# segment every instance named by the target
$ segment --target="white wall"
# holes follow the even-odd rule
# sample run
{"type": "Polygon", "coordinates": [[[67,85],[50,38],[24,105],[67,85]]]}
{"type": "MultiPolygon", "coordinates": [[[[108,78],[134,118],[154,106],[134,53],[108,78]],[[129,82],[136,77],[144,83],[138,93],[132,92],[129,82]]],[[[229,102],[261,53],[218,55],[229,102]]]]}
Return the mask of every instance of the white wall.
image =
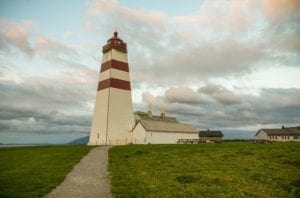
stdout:
{"type": "Polygon", "coordinates": [[[176,144],[178,139],[197,139],[199,138],[198,133],[190,133],[166,132],[161,132],[147,131],[146,138],[146,143],[157,144],[176,144]]]}
{"type": "Polygon", "coordinates": [[[164,132],[148,131],[147,132],[141,124],[142,123],[138,123],[133,132],[132,131],[132,136],[133,144],[149,144],[147,143],[156,144],[176,144],[178,139],[198,139],[198,133],[186,133],[180,132],[182,133],[174,132],[164,132]]]}
{"type": "Polygon", "coordinates": [[[267,133],[265,131],[261,130],[259,130],[257,136],[256,134],[256,139],[259,140],[268,140],[267,133]]]}
{"type": "Polygon", "coordinates": [[[132,133],[133,134],[132,139],[132,143],[135,144],[144,144],[148,143],[146,141],[146,132],[143,126],[142,126],[140,122],[139,122],[132,133]]]}
{"type": "Polygon", "coordinates": [[[109,116],[109,139],[121,138],[127,137],[127,133],[133,128],[135,122],[134,121],[134,116],[131,97],[131,91],[118,89],[116,88],[110,88],[110,93],[109,116]]]}
{"type": "Polygon", "coordinates": [[[94,145],[105,144],[106,140],[106,134],[107,120],[108,100],[108,89],[106,89],[97,92],[96,99],[94,107],[94,110],[92,124],[89,142],[90,145],[94,145]]]}

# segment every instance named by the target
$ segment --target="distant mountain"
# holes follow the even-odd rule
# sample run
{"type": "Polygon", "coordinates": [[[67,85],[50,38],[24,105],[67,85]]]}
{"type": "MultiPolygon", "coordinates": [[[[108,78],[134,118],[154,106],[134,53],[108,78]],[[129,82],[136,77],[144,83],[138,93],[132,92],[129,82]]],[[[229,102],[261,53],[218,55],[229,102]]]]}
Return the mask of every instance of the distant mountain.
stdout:
{"type": "Polygon", "coordinates": [[[79,138],[72,141],[68,143],[67,144],[77,145],[86,144],[87,144],[89,140],[89,136],[84,136],[86,137],[79,138]]]}

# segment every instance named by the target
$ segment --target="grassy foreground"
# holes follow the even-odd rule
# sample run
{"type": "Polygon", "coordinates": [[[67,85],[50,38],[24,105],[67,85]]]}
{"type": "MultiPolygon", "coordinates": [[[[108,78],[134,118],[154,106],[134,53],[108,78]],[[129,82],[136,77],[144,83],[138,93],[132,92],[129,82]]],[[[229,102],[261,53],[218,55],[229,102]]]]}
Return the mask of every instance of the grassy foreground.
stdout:
{"type": "Polygon", "coordinates": [[[0,197],[41,197],[49,192],[59,184],[62,182],[68,172],[72,169],[74,165],[78,163],[83,156],[87,154],[92,147],[84,146],[41,146],[37,147],[29,147],[7,148],[0,148],[0,197]]]}
{"type": "Polygon", "coordinates": [[[117,146],[110,149],[109,154],[109,169],[112,179],[112,191],[116,197],[300,197],[300,143],[288,143],[256,144],[245,142],[226,142],[228,143],[216,144],[182,145],[137,145],[117,146]]]}

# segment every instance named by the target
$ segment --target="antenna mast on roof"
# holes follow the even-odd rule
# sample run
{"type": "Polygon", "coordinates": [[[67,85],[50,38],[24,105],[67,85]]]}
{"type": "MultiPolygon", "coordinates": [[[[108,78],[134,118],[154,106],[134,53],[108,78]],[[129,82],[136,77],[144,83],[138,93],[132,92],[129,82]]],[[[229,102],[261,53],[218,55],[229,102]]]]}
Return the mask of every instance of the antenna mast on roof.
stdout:
{"type": "Polygon", "coordinates": [[[148,117],[151,118],[152,118],[152,105],[150,104],[148,104],[148,117]]]}

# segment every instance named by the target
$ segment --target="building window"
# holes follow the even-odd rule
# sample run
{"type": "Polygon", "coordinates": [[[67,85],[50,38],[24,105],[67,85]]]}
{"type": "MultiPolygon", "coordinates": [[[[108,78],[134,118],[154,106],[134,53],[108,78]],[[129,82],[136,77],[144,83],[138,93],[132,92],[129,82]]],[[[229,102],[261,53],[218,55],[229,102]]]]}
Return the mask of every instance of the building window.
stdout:
{"type": "Polygon", "coordinates": [[[99,139],[99,133],[97,133],[97,139],[99,139]]]}
{"type": "Polygon", "coordinates": [[[277,139],[277,136],[275,136],[275,139],[277,139]]]}

